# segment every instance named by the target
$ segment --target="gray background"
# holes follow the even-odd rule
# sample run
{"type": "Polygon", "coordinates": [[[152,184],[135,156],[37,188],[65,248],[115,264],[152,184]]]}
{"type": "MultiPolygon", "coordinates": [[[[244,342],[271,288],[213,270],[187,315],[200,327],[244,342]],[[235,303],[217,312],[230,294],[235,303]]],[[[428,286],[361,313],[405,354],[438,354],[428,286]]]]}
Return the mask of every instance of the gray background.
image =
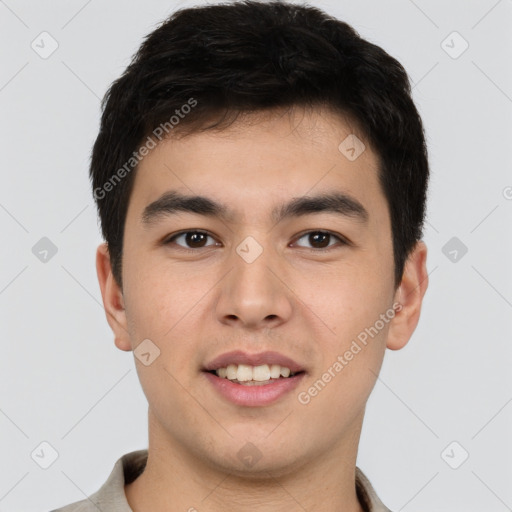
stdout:
{"type": "MultiPolygon", "coordinates": [[[[147,447],[147,405],[136,375],[132,354],[117,350],[104,315],[94,264],[96,246],[102,242],[87,174],[90,150],[99,126],[99,101],[110,83],[123,71],[144,36],[172,11],[193,2],[97,0],[52,1],[0,0],[0,123],[1,159],[0,220],[1,234],[0,297],[2,356],[0,360],[0,451],[0,511],[45,511],[82,498],[98,489],[107,478],[117,458],[129,451],[147,447]],[[45,236],[58,248],[41,262],[32,249],[45,236]],[[30,46],[33,40],[39,52],[51,50],[52,39],[38,35],[45,30],[58,42],[58,49],[45,60],[30,46]],[[39,465],[51,463],[51,449],[41,443],[48,442],[59,456],[47,470],[39,465]]],[[[426,235],[430,281],[419,326],[405,350],[387,353],[379,380],[369,401],[358,461],[385,504],[395,511],[512,511],[512,440],[511,316],[512,310],[512,180],[510,151],[512,130],[512,0],[453,1],[396,0],[384,1],[311,1],[354,26],[362,36],[383,47],[405,66],[414,84],[414,97],[426,126],[432,174],[426,235]]]]}

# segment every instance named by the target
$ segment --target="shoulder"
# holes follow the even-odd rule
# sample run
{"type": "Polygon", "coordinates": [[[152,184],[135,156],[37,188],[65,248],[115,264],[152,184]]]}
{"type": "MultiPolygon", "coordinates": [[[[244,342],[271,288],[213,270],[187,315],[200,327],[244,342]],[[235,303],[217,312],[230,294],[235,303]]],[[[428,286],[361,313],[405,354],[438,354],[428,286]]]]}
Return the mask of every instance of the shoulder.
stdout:
{"type": "Polygon", "coordinates": [[[147,450],[140,450],[125,454],[117,460],[107,480],[98,491],[84,499],[51,511],[52,512],[98,512],[98,510],[107,510],[113,512],[131,512],[124,491],[124,485],[135,479],[144,469],[148,454],[147,450]]]}
{"type": "Polygon", "coordinates": [[[69,504],[61,508],[50,511],[52,512],[97,512],[97,508],[95,504],[88,499],[83,500],[69,504]]]}

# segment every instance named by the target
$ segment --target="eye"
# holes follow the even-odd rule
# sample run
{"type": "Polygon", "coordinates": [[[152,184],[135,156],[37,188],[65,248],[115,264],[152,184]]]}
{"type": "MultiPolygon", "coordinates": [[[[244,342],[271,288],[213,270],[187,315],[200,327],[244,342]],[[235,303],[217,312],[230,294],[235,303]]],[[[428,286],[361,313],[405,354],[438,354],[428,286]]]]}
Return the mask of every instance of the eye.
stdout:
{"type": "Polygon", "coordinates": [[[205,232],[196,230],[194,231],[187,231],[176,234],[167,239],[164,243],[166,245],[175,242],[181,247],[187,250],[201,249],[202,248],[207,247],[206,242],[208,238],[214,240],[212,236],[205,232]],[[182,240],[185,245],[177,242],[178,240],[182,240]]]}
{"type": "Polygon", "coordinates": [[[332,239],[334,239],[341,243],[341,245],[348,245],[348,242],[340,237],[330,232],[326,231],[311,231],[304,234],[297,240],[301,240],[307,237],[307,241],[313,245],[313,249],[325,249],[329,250],[335,244],[331,244],[332,239]]]}

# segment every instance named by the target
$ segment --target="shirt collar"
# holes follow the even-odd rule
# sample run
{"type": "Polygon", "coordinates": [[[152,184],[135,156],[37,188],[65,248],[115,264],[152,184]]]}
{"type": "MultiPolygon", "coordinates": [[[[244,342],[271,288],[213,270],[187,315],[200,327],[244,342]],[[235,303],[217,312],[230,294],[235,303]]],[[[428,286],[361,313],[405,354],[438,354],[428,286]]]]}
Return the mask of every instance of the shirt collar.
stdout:
{"type": "MultiPolygon", "coordinates": [[[[111,512],[133,512],[128,503],[126,497],[124,490],[124,485],[132,482],[142,473],[145,467],[148,455],[148,450],[139,450],[125,454],[116,462],[112,471],[107,480],[99,490],[88,499],[94,503],[102,510],[108,510],[111,512]],[[105,508],[101,508],[102,504],[105,508]]],[[[364,512],[391,512],[382,502],[379,498],[368,479],[360,469],[356,466],[356,492],[364,512]]]]}

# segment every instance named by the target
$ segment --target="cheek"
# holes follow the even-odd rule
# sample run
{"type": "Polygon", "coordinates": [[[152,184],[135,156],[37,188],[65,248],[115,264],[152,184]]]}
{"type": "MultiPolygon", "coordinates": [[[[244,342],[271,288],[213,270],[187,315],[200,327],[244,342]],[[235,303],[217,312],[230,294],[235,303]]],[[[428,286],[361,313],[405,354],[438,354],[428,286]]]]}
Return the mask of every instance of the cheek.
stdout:
{"type": "Polygon", "coordinates": [[[316,279],[302,282],[298,288],[298,295],[315,315],[310,315],[317,327],[315,344],[321,356],[321,364],[314,376],[313,388],[306,391],[305,401],[310,399],[321,408],[332,402],[334,416],[348,410],[352,410],[365,401],[373,387],[382,362],[389,324],[393,317],[392,305],[392,288],[378,273],[379,267],[364,266],[364,273],[355,265],[350,268],[337,269],[330,274],[318,275],[316,279]]]}
{"type": "Polygon", "coordinates": [[[218,279],[207,280],[197,275],[189,275],[174,266],[173,268],[148,264],[129,275],[133,276],[126,283],[127,295],[126,312],[132,346],[134,350],[143,340],[148,339],[155,344],[158,356],[150,366],[146,367],[137,360],[137,370],[144,391],[150,403],[163,400],[165,407],[171,407],[172,411],[177,405],[171,396],[167,396],[170,390],[174,390],[172,396],[179,396],[180,388],[173,376],[184,384],[190,373],[195,371],[195,367],[191,367],[190,363],[195,360],[196,345],[195,340],[200,338],[201,326],[198,316],[208,302],[205,292],[213,286],[218,279]]]}
{"type": "Polygon", "coordinates": [[[139,265],[136,258],[126,264],[125,284],[126,298],[126,309],[130,324],[134,329],[134,334],[138,336],[142,335],[146,337],[165,338],[169,336],[169,330],[188,314],[204,293],[205,287],[209,284],[203,279],[181,267],[165,264],[161,257],[152,259],[147,255],[139,258],[139,265]]]}
{"type": "Polygon", "coordinates": [[[317,270],[314,275],[310,272],[304,272],[302,277],[294,280],[294,292],[301,301],[317,318],[316,323],[324,325],[323,339],[331,340],[332,346],[343,345],[344,340],[356,336],[360,331],[374,323],[388,308],[393,295],[393,290],[391,284],[391,275],[388,268],[384,269],[390,276],[389,279],[383,279],[384,268],[376,261],[363,257],[348,260],[342,265],[338,265],[317,270]]]}

